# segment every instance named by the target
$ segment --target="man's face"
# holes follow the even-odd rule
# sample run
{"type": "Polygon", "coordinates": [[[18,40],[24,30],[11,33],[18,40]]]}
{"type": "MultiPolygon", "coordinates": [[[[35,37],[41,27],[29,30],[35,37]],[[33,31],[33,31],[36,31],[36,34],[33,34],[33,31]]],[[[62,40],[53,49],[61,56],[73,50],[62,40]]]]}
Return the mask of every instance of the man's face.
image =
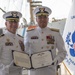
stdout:
{"type": "Polygon", "coordinates": [[[49,19],[48,16],[40,15],[42,16],[37,16],[36,18],[37,24],[38,22],[39,27],[44,28],[46,27],[49,19]]]}
{"type": "Polygon", "coordinates": [[[6,21],[5,24],[7,28],[8,31],[14,34],[15,34],[19,24],[19,22],[13,21],[6,21]]]}

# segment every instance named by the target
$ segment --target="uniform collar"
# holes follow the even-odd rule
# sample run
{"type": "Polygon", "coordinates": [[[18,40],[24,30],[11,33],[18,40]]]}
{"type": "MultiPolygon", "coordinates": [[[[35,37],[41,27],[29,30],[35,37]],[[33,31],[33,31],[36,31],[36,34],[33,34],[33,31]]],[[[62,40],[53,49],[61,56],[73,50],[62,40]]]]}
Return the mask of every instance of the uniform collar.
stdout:
{"type": "Polygon", "coordinates": [[[42,28],[38,27],[37,29],[41,32],[43,31],[43,32],[47,30],[48,28],[49,27],[42,28]]]}
{"type": "Polygon", "coordinates": [[[15,37],[17,35],[10,32],[7,30],[6,29],[5,34],[12,36],[10,37],[15,37]]]}

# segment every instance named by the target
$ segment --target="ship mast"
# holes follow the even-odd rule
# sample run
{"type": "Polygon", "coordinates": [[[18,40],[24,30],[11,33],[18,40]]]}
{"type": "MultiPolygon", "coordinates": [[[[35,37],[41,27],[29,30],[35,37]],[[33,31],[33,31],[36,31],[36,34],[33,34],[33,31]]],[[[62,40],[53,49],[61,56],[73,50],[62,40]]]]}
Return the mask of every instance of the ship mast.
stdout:
{"type": "Polygon", "coordinates": [[[43,6],[41,5],[42,1],[37,1],[29,0],[30,8],[30,23],[31,25],[35,24],[33,13],[34,8],[38,6],[43,6]]]}
{"type": "Polygon", "coordinates": [[[30,23],[32,24],[34,21],[33,15],[32,10],[33,12],[33,8],[32,5],[31,7],[32,3],[31,4],[32,0],[30,0],[30,23]]]}

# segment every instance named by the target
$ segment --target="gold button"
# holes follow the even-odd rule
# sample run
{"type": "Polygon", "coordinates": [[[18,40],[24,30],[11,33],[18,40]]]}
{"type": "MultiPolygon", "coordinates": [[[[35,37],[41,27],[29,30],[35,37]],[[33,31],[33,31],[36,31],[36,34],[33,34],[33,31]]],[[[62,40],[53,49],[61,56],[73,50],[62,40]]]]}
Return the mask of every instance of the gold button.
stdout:
{"type": "Polygon", "coordinates": [[[49,46],[46,47],[49,48],[49,46]]]}
{"type": "Polygon", "coordinates": [[[42,41],[44,40],[43,38],[42,41]]]}
{"type": "Polygon", "coordinates": [[[40,48],[43,49],[43,47],[40,48]]]}
{"type": "Polygon", "coordinates": [[[43,32],[42,33],[43,35],[43,32]]]}
{"type": "Polygon", "coordinates": [[[18,46],[15,47],[18,48],[18,46]]]}
{"type": "Polygon", "coordinates": [[[54,46],[51,46],[51,49],[54,49],[54,46]]]}

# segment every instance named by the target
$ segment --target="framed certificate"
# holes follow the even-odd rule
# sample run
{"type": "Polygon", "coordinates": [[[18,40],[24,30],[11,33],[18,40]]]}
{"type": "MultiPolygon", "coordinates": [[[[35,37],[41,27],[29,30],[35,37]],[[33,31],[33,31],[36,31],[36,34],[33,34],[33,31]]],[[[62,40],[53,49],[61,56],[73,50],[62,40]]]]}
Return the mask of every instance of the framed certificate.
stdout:
{"type": "Polygon", "coordinates": [[[16,51],[13,51],[14,64],[17,66],[23,67],[29,69],[33,68],[34,69],[40,68],[44,67],[49,66],[52,64],[52,55],[51,50],[47,50],[49,51],[44,51],[30,55],[32,56],[30,58],[28,54],[16,51]]]}

